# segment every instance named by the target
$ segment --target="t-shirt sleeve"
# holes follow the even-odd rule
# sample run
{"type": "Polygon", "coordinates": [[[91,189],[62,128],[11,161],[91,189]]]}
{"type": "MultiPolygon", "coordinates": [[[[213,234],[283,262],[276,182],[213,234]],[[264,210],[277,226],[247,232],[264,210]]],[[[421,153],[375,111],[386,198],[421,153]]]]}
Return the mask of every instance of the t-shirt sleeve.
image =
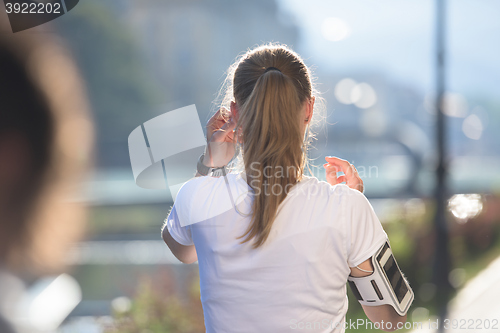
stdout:
{"type": "Polygon", "coordinates": [[[190,225],[182,226],[181,225],[176,205],[174,204],[166,220],[166,227],[169,233],[172,237],[175,240],[179,243],[186,246],[192,245],[194,244],[192,238],[190,225]]]}
{"type": "Polygon", "coordinates": [[[355,267],[371,257],[388,239],[387,235],[374,211],[372,206],[364,194],[356,190],[348,189],[347,203],[345,207],[347,231],[346,244],[347,242],[347,261],[350,267],[355,267]]]}

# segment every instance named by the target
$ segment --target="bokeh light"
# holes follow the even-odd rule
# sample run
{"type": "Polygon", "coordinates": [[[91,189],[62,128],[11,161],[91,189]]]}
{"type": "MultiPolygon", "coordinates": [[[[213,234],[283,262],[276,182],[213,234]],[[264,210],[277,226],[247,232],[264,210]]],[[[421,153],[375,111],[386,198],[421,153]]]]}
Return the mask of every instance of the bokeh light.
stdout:
{"type": "Polygon", "coordinates": [[[483,131],[483,125],[481,120],[476,114],[472,114],[465,118],[462,125],[462,130],[465,135],[466,136],[471,139],[475,140],[479,140],[481,138],[483,131]]]}
{"type": "MultiPolygon", "coordinates": [[[[443,109],[443,113],[448,116],[458,118],[463,118],[467,115],[468,109],[468,104],[466,98],[462,95],[458,93],[450,92],[446,92],[444,95],[443,109]]],[[[435,115],[436,101],[436,96],[432,93],[427,93],[424,99],[424,106],[425,110],[431,114],[435,115]]]]}
{"type": "Polygon", "coordinates": [[[336,98],[340,103],[345,104],[352,104],[352,92],[354,88],[356,85],[356,81],[350,78],[345,78],[340,81],[336,84],[334,93],[336,98]]]}
{"type": "Polygon", "coordinates": [[[481,212],[483,208],[483,204],[482,199],[480,194],[456,194],[449,200],[448,204],[448,208],[451,212],[457,219],[458,223],[463,223],[467,222],[467,220],[476,216],[481,212]]]}
{"type": "Polygon", "coordinates": [[[466,116],[468,106],[467,101],[463,95],[457,93],[447,92],[444,97],[444,104],[443,111],[447,116],[454,117],[462,118],[466,116]]]}
{"type": "Polygon", "coordinates": [[[348,24],[344,20],[334,17],[329,17],[324,20],[321,28],[323,37],[327,40],[337,42],[345,39],[350,36],[351,30],[348,24]]]}
{"type": "Polygon", "coordinates": [[[428,318],[430,313],[428,309],[423,307],[416,307],[411,313],[411,318],[413,322],[420,322],[427,321],[428,318]]]}
{"type": "Polygon", "coordinates": [[[461,268],[457,268],[452,270],[449,274],[449,281],[451,285],[455,288],[459,288],[460,287],[465,283],[467,275],[465,269],[461,268]]]}
{"type": "Polygon", "coordinates": [[[351,101],[358,107],[364,109],[370,108],[375,104],[377,100],[377,96],[372,86],[366,83],[360,83],[355,86],[351,91],[351,101]]]}

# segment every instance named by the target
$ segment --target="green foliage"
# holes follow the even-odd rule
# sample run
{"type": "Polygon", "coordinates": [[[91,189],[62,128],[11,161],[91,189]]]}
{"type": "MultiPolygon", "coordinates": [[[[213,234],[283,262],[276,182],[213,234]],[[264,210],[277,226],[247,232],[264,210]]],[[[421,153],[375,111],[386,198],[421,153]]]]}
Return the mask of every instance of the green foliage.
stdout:
{"type": "Polygon", "coordinates": [[[115,207],[96,206],[89,210],[89,222],[87,226],[87,231],[89,238],[95,235],[118,234],[157,234],[159,240],[161,236],[159,225],[165,220],[168,215],[168,206],[162,205],[149,205],[140,204],[136,205],[127,205],[115,207]]]}
{"type": "Polygon", "coordinates": [[[123,312],[113,311],[114,323],[105,329],[106,333],[190,333],[205,332],[203,318],[199,296],[199,283],[197,278],[193,278],[188,289],[188,293],[187,300],[182,300],[181,295],[173,290],[178,289],[171,285],[169,287],[165,284],[169,279],[163,281],[164,288],[160,287],[162,283],[154,282],[148,278],[144,278],[138,283],[137,294],[132,303],[130,310],[123,312]]]}

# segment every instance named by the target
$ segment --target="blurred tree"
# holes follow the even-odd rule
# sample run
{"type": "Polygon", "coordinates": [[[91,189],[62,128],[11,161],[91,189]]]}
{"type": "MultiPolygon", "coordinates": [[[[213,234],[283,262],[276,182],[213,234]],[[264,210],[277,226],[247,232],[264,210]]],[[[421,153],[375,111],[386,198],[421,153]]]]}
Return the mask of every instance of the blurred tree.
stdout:
{"type": "Polygon", "coordinates": [[[96,0],[83,1],[70,15],[66,15],[55,22],[57,29],[67,41],[68,45],[72,50],[86,82],[89,96],[97,125],[98,159],[98,167],[126,167],[129,163],[127,139],[130,132],[136,127],[153,116],[153,106],[159,102],[160,94],[143,61],[140,49],[135,42],[132,34],[124,23],[120,22],[112,10],[96,0]]]}

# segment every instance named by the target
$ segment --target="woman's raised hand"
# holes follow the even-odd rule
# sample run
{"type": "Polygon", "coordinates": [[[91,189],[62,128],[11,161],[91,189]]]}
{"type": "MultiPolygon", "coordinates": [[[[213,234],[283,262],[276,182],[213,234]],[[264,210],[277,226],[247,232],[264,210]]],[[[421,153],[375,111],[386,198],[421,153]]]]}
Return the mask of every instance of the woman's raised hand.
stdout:
{"type": "Polygon", "coordinates": [[[206,126],[207,132],[207,146],[203,162],[206,166],[213,167],[221,167],[227,165],[231,160],[235,154],[236,142],[234,130],[236,126],[236,122],[230,111],[223,107],[211,117],[206,126]]]}
{"type": "Polygon", "coordinates": [[[347,161],[336,157],[328,156],[324,159],[328,162],[323,165],[326,170],[326,179],[329,184],[334,185],[344,182],[351,188],[358,190],[363,193],[364,187],[363,182],[358,173],[355,167],[347,161]],[[342,172],[345,174],[341,176],[337,176],[337,172],[342,172]]]}

